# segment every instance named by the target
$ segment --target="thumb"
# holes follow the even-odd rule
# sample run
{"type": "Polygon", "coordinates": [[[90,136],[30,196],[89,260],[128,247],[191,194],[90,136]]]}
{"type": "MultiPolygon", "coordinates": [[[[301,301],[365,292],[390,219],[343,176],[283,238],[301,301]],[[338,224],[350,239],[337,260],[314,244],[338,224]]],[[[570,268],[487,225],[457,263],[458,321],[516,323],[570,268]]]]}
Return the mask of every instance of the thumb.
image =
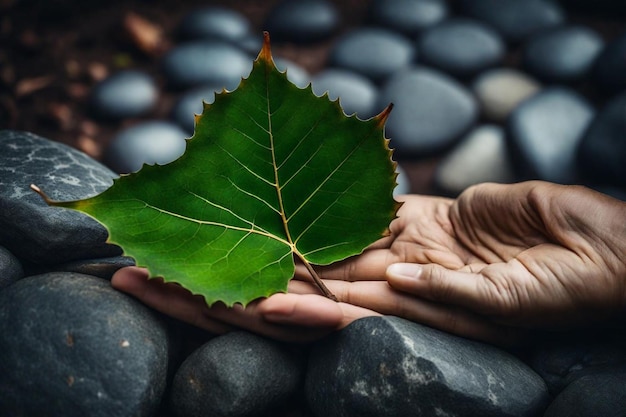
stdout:
{"type": "Polygon", "coordinates": [[[500,310],[501,300],[497,296],[497,292],[491,283],[481,274],[451,270],[435,264],[426,264],[422,265],[406,263],[391,264],[387,269],[386,276],[389,284],[395,289],[427,299],[441,303],[462,306],[479,313],[492,314],[500,310]]]}

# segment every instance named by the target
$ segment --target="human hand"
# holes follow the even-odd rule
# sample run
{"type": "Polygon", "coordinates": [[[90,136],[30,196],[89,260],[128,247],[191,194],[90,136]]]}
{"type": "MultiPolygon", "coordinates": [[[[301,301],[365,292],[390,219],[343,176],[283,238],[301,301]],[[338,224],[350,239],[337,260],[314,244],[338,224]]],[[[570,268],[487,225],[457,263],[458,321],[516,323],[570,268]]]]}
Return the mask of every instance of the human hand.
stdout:
{"type": "Polygon", "coordinates": [[[484,184],[469,188],[456,200],[408,195],[398,217],[390,226],[391,234],[362,255],[320,270],[322,278],[355,281],[351,287],[340,284],[348,292],[342,293],[327,281],[327,285],[342,300],[387,314],[394,314],[465,336],[500,343],[509,343],[525,328],[550,328],[579,325],[602,319],[623,310],[626,300],[626,204],[585,188],[534,181],[512,185],[484,184]],[[384,276],[397,292],[384,292],[385,297],[375,296],[374,291],[384,291],[384,287],[375,281],[384,276]],[[370,290],[360,290],[365,283],[370,290]]]}

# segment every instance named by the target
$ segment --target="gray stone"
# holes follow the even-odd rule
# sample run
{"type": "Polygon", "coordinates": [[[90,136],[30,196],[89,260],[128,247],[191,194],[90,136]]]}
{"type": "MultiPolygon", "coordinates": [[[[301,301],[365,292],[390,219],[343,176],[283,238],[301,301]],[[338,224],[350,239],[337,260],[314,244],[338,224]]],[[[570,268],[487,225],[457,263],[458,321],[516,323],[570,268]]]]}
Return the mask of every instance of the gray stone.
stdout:
{"type": "Polygon", "coordinates": [[[289,81],[298,87],[303,88],[310,84],[311,80],[311,76],[307,70],[295,63],[289,60],[284,58],[279,57],[274,59],[275,64],[278,70],[282,72],[286,72],[287,77],[289,81]]]}
{"type": "Polygon", "coordinates": [[[500,122],[505,121],[513,110],[523,101],[537,93],[541,87],[538,82],[526,74],[513,69],[505,68],[498,68],[489,70],[478,76],[472,86],[472,90],[480,103],[484,116],[493,121],[500,122]]]}
{"type": "Polygon", "coordinates": [[[329,54],[329,65],[347,69],[361,74],[376,82],[381,82],[396,72],[407,67],[414,61],[416,55],[414,46],[405,38],[398,34],[382,28],[369,28],[365,27],[349,32],[336,41],[329,54]]]}
{"type": "Polygon", "coordinates": [[[214,40],[198,40],[181,44],[167,53],[163,59],[163,70],[169,82],[176,87],[185,88],[205,84],[218,85],[229,90],[235,90],[243,78],[251,72],[253,60],[241,49],[224,41],[214,40]]]}
{"type": "Polygon", "coordinates": [[[22,278],[24,275],[24,271],[22,265],[17,257],[16,257],[4,247],[0,246],[0,290],[8,286],[22,278]]]}
{"type": "Polygon", "coordinates": [[[115,257],[94,259],[87,259],[52,265],[34,265],[30,264],[25,266],[27,276],[33,275],[37,275],[50,272],[70,272],[84,274],[106,279],[111,279],[114,273],[121,268],[129,266],[134,266],[135,262],[132,258],[124,256],[119,256],[115,257]]]}
{"type": "Polygon", "coordinates": [[[599,416],[614,417],[626,417],[626,369],[618,369],[584,376],[571,383],[568,387],[557,396],[546,411],[543,417],[595,417],[599,416]]]}
{"type": "Polygon", "coordinates": [[[93,219],[79,212],[49,206],[29,188],[31,184],[38,185],[51,199],[62,201],[82,199],[98,194],[111,186],[116,174],[80,151],[26,132],[6,130],[0,132],[0,245],[4,246],[20,259],[36,263],[57,263],[80,259],[114,256],[121,254],[121,250],[116,246],[105,244],[108,236],[106,229],[93,219]]]}
{"type": "Polygon", "coordinates": [[[209,103],[213,103],[215,99],[215,94],[221,91],[221,87],[214,85],[204,85],[185,92],[177,101],[173,106],[171,115],[172,119],[182,127],[189,135],[193,134],[195,126],[195,119],[194,115],[202,114],[203,108],[203,102],[209,103]]]}
{"type": "Polygon", "coordinates": [[[571,82],[583,80],[589,73],[597,57],[604,47],[604,40],[594,31],[584,26],[568,26],[549,30],[538,34],[529,40],[525,45],[522,60],[522,64],[526,70],[540,79],[549,82],[571,82]]]}
{"type": "Polygon", "coordinates": [[[92,89],[90,100],[90,104],[96,116],[105,119],[116,119],[137,117],[145,114],[151,110],[156,104],[158,96],[158,90],[152,77],[143,72],[135,70],[125,70],[112,75],[99,83],[92,89]]]}
{"type": "Polygon", "coordinates": [[[417,36],[420,32],[441,22],[448,16],[449,12],[447,2],[443,0],[375,0],[371,2],[368,12],[369,19],[373,24],[380,25],[391,30],[397,31],[411,37],[417,36]]]}
{"type": "Polygon", "coordinates": [[[592,79],[607,95],[615,95],[622,92],[626,87],[626,61],[623,56],[626,56],[626,31],[623,34],[610,41],[597,58],[592,73],[592,79]]]}
{"type": "Polygon", "coordinates": [[[579,333],[574,335],[565,335],[557,339],[547,340],[536,343],[530,353],[528,362],[535,371],[543,378],[552,394],[556,395],[569,385],[582,377],[610,370],[620,369],[626,372],[626,339],[621,334],[621,330],[617,329],[612,336],[608,331],[605,335],[579,333]]]}
{"type": "Polygon", "coordinates": [[[410,180],[407,175],[405,171],[401,166],[397,166],[395,171],[399,174],[396,179],[397,185],[394,189],[393,194],[395,196],[407,194],[411,193],[411,185],[410,180]]]}
{"type": "Polygon", "coordinates": [[[178,28],[179,35],[186,39],[221,39],[237,43],[249,35],[250,25],[245,16],[234,10],[227,8],[216,6],[207,6],[192,11],[188,13],[182,18],[178,28]]]}
{"type": "Polygon", "coordinates": [[[459,83],[445,74],[425,67],[417,67],[395,74],[380,90],[378,108],[383,108],[390,103],[394,103],[394,107],[386,123],[386,134],[391,140],[391,147],[396,149],[395,154],[400,158],[408,156],[423,156],[440,152],[453,145],[457,139],[469,129],[478,116],[478,106],[473,96],[459,83]]]}
{"type": "Polygon", "coordinates": [[[327,92],[328,96],[331,100],[340,100],[340,104],[345,113],[349,115],[355,113],[360,119],[366,119],[376,115],[381,109],[376,109],[377,101],[378,91],[375,85],[368,79],[354,72],[340,69],[331,68],[318,73],[312,81],[312,87],[313,91],[316,95],[320,96],[327,92]]]}
{"type": "Polygon", "coordinates": [[[0,293],[0,392],[0,415],[17,417],[62,416],[66,417],[153,416],[158,408],[166,383],[169,349],[168,332],[163,323],[145,306],[112,288],[108,281],[84,275],[68,273],[52,273],[24,278],[0,293]]]}
{"type": "Polygon", "coordinates": [[[439,69],[452,75],[462,78],[469,78],[484,70],[497,64],[502,60],[505,50],[505,45],[496,31],[478,21],[462,18],[448,20],[425,31],[421,36],[417,44],[421,62],[439,69]]]}
{"type": "Polygon", "coordinates": [[[460,8],[463,13],[482,21],[493,27],[509,41],[514,42],[519,42],[545,29],[559,25],[565,20],[565,15],[557,3],[547,0],[460,0],[460,8]]]}
{"type": "Polygon", "coordinates": [[[524,179],[538,179],[565,184],[578,182],[579,178],[576,156],[576,152],[586,130],[594,117],[595,110],[586,100],[570,89],[554,87],[542,91],[522,103],[510,116],[508,122],[512,159],[520,176],[524,179]]]}
{"type": "Polygon", "coordinates": [[[144,164],[156,164],[163,165],[173,161],[185,153],[187,133],[176,125],[163,121],[148,121],[130,127],[118,133],[110,143],[105,155],[105,159],[110,167],[119,173],[129,173],[139,171],[144,164]]]}
{"type": "Polygon", "coordinates": [[[178,416],[183,417],[209,416],[248,417],[264,415],[274,415],[269,411],[279,408],[296,393],[300,387],[306,364],[300,350],[247,332],[233,332],[213,339],[191,354],[181,366],[175,375],[171,391],[170,408],[178,416]]]}
{"type": "Polygon", "coordinates": [[[457,195],[469,186],[484,182],[510,183],[514,181],[515,177],[511,167],[507,151],[505,134],[504,129],[496,125],[482,125],[474,129],[461,139],[460,143],[445,156],[438,165],[434,177],[434,182],[437,188],[449,194],[457,195]]]}
{"type": "Polygon", "coordinates": [[[361,319],[316,344],[311,353],[305,388],[308,402],[315,416],[332,417],[429,416],[512,416],[537,416],[547,406],[548,394],[544,381],[517,358],[492,346],[461,338],[396,317],[387,316],[361,319]]]}
{"type": "Polygon", "coordinates": [[[608,102],[591,124],[584,136],[577,152],[578,163],[586,181],[594,184],[614,186],[626,190],[626,140],[626,93],[625,91],[608,102]]]}
{"type": "Polygon", "coordinates": [[[321,41],[331,36],[338,28],[340,21],[339,13],[333,3],[323,0],[286,0],[277,4],[270,10],[262,28],[270,32],[273,41],[279,42],[310,43],[321,41]]]}

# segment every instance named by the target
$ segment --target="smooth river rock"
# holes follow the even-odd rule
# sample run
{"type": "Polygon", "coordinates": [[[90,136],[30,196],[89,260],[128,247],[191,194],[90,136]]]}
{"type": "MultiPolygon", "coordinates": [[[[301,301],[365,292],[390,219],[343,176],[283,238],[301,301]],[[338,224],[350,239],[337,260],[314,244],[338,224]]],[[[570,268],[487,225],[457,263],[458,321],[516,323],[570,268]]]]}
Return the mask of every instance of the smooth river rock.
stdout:
{"type": "Polygon", "coordinates": [[[449,11],[448,2],[444,0],[373,0],[370,5],[368,11],[369,20],[372,24],[382,26],[401,33],[410,37],[415,37],[424,30],[438,24],[448,17],[449,11]]]}
{"type": "Polygon", "coordinates": [[[444,73],[425,67],[416,67],[396,74],[381,88],[377,108],[383,108],[390,103],[394,103],[394,107],[386,123],[386,134],[391,140],[391,147],[396,149],[395,155],[399,158],[421,156],[438,153],[453,145],[471,126],[478,116],[478,106],[475,99],[464,86],[444,73]]]}
{"type": "Polygon", "coordinates": [[[270,32],[273,41],[280,42],[289,42],[305,44],[321,41],[329,37],[339,28],[340,16],[334,4],[325,0],[284,0],[276,5],[269,11],[262,28],[270,32]]]}
{"type": "Polygon", "coordinates": [[[182,18],[178,27],[178,32],[183,39],[220,39],[230,41],[235,43],[239,42],[249,34],[250,30],[250,24],[245,16],[235,10],[228,8],[216,6],[206,6],[191,11],[182,18]]]}
{"type": "Polygon", "coordinates": [[[210,103],[214,102],[216,93],[221,92],[221,86],[209,84],[194,88],[186,92],[177,100],[172,109],[171,115],[172,119],[182,127],[189,136],[193,135],[195,124],[195,115],[202,114],[203,108],[203,102],[210,103]]]}
{"type": "Polygon", "coordinates": [[[158,90],[154,79],[149,75],[141,71],[135,70],[124,70],[110,76],[99,83],[94,87],[91,93],[90,102],[91,107],[96,116],[103,119],[117,119],[137,117],[146,114],[156,105],[158,97],[158,90]]]}
{"type": "Polygon", "coordinates": [[[192,353],[179,368],[174,379],[171,392],[170,407],[177,417],[223,416],[234,417],[248,417],[266,415],[276,415],[269,412],[278,409],[294,395],[301,385],[306,363],[301,350],[251,333],[239,331],[214,338],[192,353]]]}
{"type": "Polygon", "coordinates": [[[18,258],[5,248],[0,245],[0,290],[12,284],[20,279],[24,276],[24,271],[21,263],[18,258]]]}
{"type": "Polygon", "coordinates": [[[377,103],[378,91],[376,87],[370,80],[363,76],[354,72],[340,69],[331,68],[318,73],[312,81],[312,87],[313,91],[316,95],[320,96],[328,91],[328,97],[332,100],[340,99],[340,104],[344,112],[349,115],[355,113],[360,119],[366,119],[378,114],[380,109],[376,108],[377,103]]]}
{"type": "Polygon", "coordinates": [[[495,347],[455,336],[396,317],[387,316],[360,319],[316,344],[311,353],[305,387],[308,403],[315,417],[446,416],[519,417],[539,415],[547,405],[549,397],[545,383],[535,372],[515,357],[495,347]]]}
{"type": "Polygon", "coordinates": [[[85,154],[75,149],[30,133],[8,130],[0,131],[0,243],[20,259],[39,264],[52,264],[81,259],[115,256],[122,253],[117,246],[106,244],[107,232],[103,226],[88,216],[72,210],[48,206],[43,199],[29,188],[34,183],[52,199],[62,201],[82,199],[98,194],[111,186],[117,174],[85,154]]]}
{"type": "Polygon", "coordinates": [[[154,416],[165,390],[170,346],[167,328],[149,309],[133,299],[113,289],[108,281],[85,275],[69,273],[50,273],[24,278],[0,293],[0,393],[0,415],[16,417],[47,417],[51,416],[78,417],[144,417],[154,416]]]}

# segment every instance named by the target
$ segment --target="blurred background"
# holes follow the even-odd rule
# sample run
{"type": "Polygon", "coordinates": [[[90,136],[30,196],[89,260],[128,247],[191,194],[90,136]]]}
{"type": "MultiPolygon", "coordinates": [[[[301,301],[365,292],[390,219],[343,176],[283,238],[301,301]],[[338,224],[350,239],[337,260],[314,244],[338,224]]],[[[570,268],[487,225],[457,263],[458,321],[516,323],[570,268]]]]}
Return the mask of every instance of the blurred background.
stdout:
{"type": "Polygon", "coordinates": [[[485,181],[510,182],[535,178],[567,184],[584,184],[626,200],[626,5],[621,1],[474,0],[264,1],[161,0],[157,1],[0,0],[0,128],[26,131],[76,147],[120,173],[131,172],[146,163],[165,163],[179,156],[184,139],[193,133],[193,113],[200,113],[202,100],[211,102],[215,91],[235,89],[241,77],[246,76],[261,46],[262,30],[271,32],[273,57],[294,83],[303,88],[312,82],[313,92],[340,99],[346,113],[369,119],[392,101],[395,107],[385,129],[401,170],[398,191],[454,196],[471,184],[485,181]]]}

